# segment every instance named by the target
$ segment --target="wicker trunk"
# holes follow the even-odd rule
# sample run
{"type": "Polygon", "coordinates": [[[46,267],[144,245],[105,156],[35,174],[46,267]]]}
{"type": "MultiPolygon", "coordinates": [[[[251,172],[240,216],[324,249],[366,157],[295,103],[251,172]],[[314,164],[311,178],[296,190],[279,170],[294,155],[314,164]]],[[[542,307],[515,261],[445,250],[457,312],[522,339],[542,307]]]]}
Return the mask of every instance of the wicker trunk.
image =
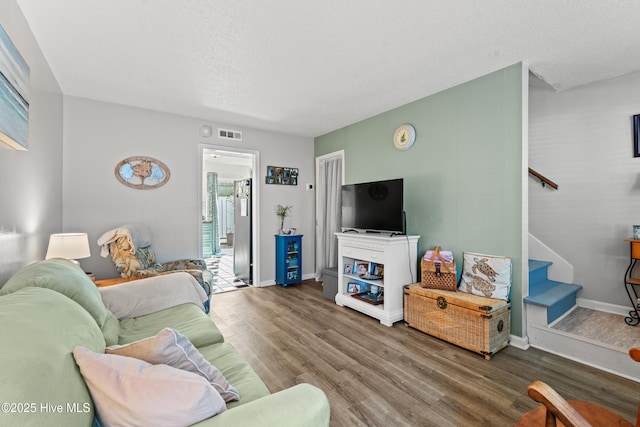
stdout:
{"type": "Polygon", "coordinates": [[[487,298],[461,292],[422,288],[419,283],[404,287],[404,313],[405,323],[409,326],[436,337],[470,350],[484,355],[487,360],[498,351],[508,345],[510,330],[510,304],[506,301],[487,298]]]}

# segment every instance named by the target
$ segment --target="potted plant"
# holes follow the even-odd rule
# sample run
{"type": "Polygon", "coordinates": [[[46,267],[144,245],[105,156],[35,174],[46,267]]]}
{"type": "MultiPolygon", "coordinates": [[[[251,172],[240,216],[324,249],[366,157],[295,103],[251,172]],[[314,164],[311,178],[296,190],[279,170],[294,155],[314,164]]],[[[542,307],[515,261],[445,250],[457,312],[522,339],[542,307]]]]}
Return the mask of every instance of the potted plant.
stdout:
{"type": "Polygon", "coordinates": [[[285,206],[278,204],[276,208],[276,213],[280,218],[281,219],[280,226],[280,234],[285,234],[284,225],[284,221],[287,216],[289,216],[291,210],[293,206],[289,205],[285,206]]]}

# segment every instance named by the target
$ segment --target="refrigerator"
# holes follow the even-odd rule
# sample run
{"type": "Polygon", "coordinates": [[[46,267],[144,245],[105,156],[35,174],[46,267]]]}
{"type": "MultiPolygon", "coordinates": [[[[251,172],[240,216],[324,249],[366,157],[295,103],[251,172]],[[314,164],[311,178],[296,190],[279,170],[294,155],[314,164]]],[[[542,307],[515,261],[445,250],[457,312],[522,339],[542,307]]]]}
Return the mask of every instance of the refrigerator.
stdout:
{"type": "Polygon", "coordinates": [[[252,284],[253,263],[252,258],[252,179],[242,179],[244,180],[234,181],[234,225],[233,264],[234,276],[248,284],[252,284]]]}

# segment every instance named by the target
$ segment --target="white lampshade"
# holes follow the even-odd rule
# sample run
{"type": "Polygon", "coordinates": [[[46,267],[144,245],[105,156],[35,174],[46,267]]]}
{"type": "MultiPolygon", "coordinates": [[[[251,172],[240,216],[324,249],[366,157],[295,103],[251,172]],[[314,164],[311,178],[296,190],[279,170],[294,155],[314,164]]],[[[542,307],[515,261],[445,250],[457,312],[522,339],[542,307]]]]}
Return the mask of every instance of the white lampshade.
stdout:
{"type": "Polygon", "coordinates": [[[86,233],[57,233],[59,234],[51,234],[48,248],[45,259],[56,258],[65,258],[70,260],[74,260],[91,257],[88,236],[86,233]]]}

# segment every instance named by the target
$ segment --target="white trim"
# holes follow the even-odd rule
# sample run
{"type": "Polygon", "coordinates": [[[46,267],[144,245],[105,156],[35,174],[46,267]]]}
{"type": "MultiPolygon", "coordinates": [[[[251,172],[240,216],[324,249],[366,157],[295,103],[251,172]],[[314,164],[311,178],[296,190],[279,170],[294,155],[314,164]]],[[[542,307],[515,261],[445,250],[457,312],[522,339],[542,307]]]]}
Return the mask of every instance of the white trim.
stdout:
{"type": "Polygon", "coordinates": [[[528,337],[520,337],[512,335],[510,335],[510,338],[509,345],[522,350],[526,350],[530,347],[528,337]]]}
{"type": "Polygon", "coordinates": [[[577,298],[577,306],[582,307],[615,314],[619,315],[628,316],[630,310],[633,308],[629,306],[623,306],[597,301],[581,298],[577,298]]]}
{"type": "Polygon", "coordinates": [[[259,219],[261,218],[260,211],[260,190],[262,181],[258,175],[261,163],[260,160],[260,152],[256,150],[246,150],[253,153],[252,178],[253,183],[252,188],[252,193],[253,215],[252,219],[253,237],[253,283],[260,283],[260,257],[261,231],[259,219]]]}
{"type": "Polygon", "coordinates": [[[583,337],[579,337],[559,330],[537,325],[531,325],[530,346],[571,360],[638,382],[640,378],[637,367],[637,363],[630,358],[626,352],[609,345],[598,343],[583,337]]]}
{"type": "Polygon", "coordinates": [[[528,241],[529,233],[529,213],[528,176],[529,126],[529,64],[523,61],[521,64],[521,111],[521,122],[522,126],[521,133],[521,183],[522,203],[521,254],[521,294],[522,298],[520,302],[521,333],[525,337],[528,329],[527,320],[527,314],[524,302],[524,297],[528,296],[529,282],[528,260],[529,258],[529,245],[528,241]]]}
{"type": "MultiPolygon", "coordinates": [[[[340,157],[342,159],[341,163],[342,171],[341,170],[342,185],[344,185],[345,175],[345,150],[340,150],[333,152],[329,153],[316,157],[315,162],[315,197],[315,218],[314,237],[316,242],[318,238],[318,230],[317,232],[318,222],[319,212],[318,212],[320,201],[319,202],[318,183],[318,175],[320,162],[327,159],[340,157]]],[[[317,271],[317,266],[314,258],[314,269],[313,278],[318,281],[321,275],[321,271],[317,271]]],[[[314,243],[314,252],[316,248],[314,243]]]]}
{"type": "MultiPolygon", "coordinates": [[[[266,281],[260,282],[260,286],[257,287],[264,287],[277,285],[277,283],[273,280],[268,280],[266,281]]],[[[313,279],[314,279],[314,275],[315,274],[312,273],[308,274],[302,275],[302,280],[313,279]]],[[[300,283],[298,281],[298,283],[287,285],[290,286],[300,283]]]]}
{"type": "MultiPolygon", "coordinates": [[[[318,165],[319,161],[325,160],[331,158],[337,157],[341,157],[343,160],[345,155],[345,151],[343,150],[339,150],[334,152],[326,154],[316,157],[316,166],[318,165]]],[[[344,177],[344,164],[343,163],[342,168],[343,176],[344,177]]],[[[344,178],[343,177],[343,183],[344,182],[344,178]]]]}
{"type": "Polygon", "coordinates": [[[529,249],[530,259],[539,260],[552,262],[548,269],[548,279],[566,283],[574,283],[574,268],[575,267],[533,235],[529,234],[529,249]]]}
{"type": "Polygon", "coordinates": [[[266,281],[260,282],[259,286],[256,287],[263,287],[272,286],[276,285],[275,280],[268,280],[266,281]]]}
{"type": "Polygon", "coordinates": [[[198,235],[196,253],[199,254],[199,257],[202,257],[203,234],[202,229],[203,195],[203,184],[204,162],[203,151],[204,149],[203,144],[198,144],[198,150],[197,155],[198,159],[197,163],[198,167],[197,182],[197,186],[198,190],[197,195],[197,206],[196,210],[197,226],[197,233],[198,235]]]}

